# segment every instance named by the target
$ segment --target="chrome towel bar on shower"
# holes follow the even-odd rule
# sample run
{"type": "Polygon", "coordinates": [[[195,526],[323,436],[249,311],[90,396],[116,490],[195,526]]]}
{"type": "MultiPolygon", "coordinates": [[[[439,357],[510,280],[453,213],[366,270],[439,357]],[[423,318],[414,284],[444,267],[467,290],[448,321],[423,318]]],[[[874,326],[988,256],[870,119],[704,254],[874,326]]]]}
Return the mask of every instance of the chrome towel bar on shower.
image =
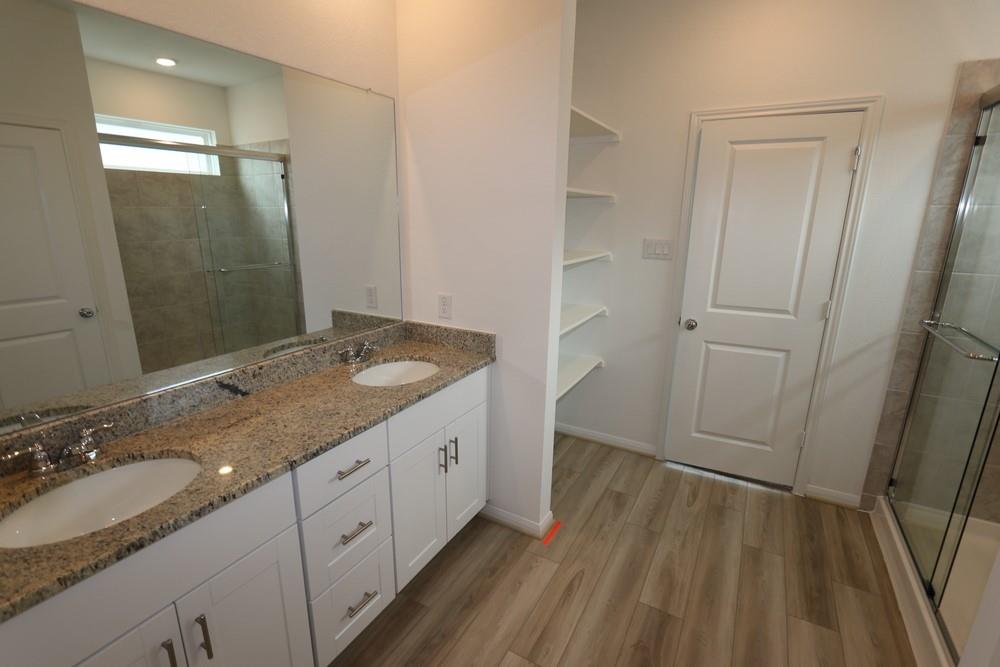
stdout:
{"type": "Polygon", "coordinates": [[[951,348],[969,359],[996,362],[1000,359],[1000,350],[959,325],[931,320],[921,320],[921,327],[951,348]],[[962,347],[955,341],[941,333],[940,329],[948,329],[960,333],[965,337],[986,348],[991,352],[989,354],[971,351],[962,347]]]}
{"type": "Polygon", "coordinates": [[[268,263],[245,265],[241,266],[217,268],[215,271],[223,273],[237,271],[250,270],[267,269],[289,265],[287,263],[277,262],[268,263]]]}

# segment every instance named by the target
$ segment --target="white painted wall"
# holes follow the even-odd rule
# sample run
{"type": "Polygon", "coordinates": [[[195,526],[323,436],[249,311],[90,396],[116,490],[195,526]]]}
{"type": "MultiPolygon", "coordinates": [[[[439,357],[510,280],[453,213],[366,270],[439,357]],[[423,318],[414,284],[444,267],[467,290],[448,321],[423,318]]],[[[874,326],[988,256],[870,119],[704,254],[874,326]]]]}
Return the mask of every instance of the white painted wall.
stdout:
{"type": "Polygon", "coordinates": [[[141,371],[112,217],[107,185],[98,147],[93,108],[88,87],[83,52],[75,15],[70,10],[31,0],[5,0],[0,6],[0,80],[7,86],[0,98],[0,121],[27,122],[62,129],[84,243],[87,264],[90,270],[103,335],[113,381],[140,376],[141,371]]]}
{"type": "Polygon", "coordinates": [[[391,95],[396,95],[396,23],[395,0],[288,0],[278,3],[271,0],[214,0],[209,7],[203,0],[171,0],[167,2],[136,2],[132,0],[84,0],[83,4],[99,8],[340,81],[391,95]]]}
{"type": "Polygon", "coordinates": [[[1000,4],[978,0],[887,0],[875,3],[858,0],[722,0],[718,2],[634,0],[625,7],[612,0],[581,0],[578,10],[573,102],[624,132],[619,147],[573,147],[569,181],[575,185],[616,191],[618,204],[571,203],[567,227],[568,244],[608,247],[615,252],[615,263],[566,274],[566,299],[601,298],[612,315],[568,336],[566,346],[600,351],[608,366],[582,383],[559,404],[558,421],[648,446],[659,445],[665,405],[664,382],[671,372],[679,304],[673,289],[682,278],[675,262],[641,260],[641,237],[679,239],[681,199],[689,119],[692,111],[885,94],[886,106],[827,396],[818,418],[821,434],[807,446],[808,484],[853,496],[860,495],[887,381],[903,300],[938,146],[949,108],[959,62],[999,56],[995,27],[1000,24],[1000,4]]]}
{"type": "Polygon", "coordinates": [[[411,319],[437,323],[436,294],[454,295],[454,318],[443,323],[492,331],[498,334],[498,359],[493,376],[490,423],[491,512],[527,529],[544,527],[549,512],[555,369],[555,339],[550,323],[560,290],[556,260],[561,257],[565,191],[565,144],[568,131],[568,92],[575,0],[513,0],[478,2],[463,0],[399,0],[398,7],[401,192],[404,213],[405,315],[411,319]]]}
{"type": "Polygon", "coordinates": [[[143,70],[105,61],[89,58],[85,61],[95,113],[215,130],[218,143],[226,145],[232,144],[226,88],[143,70]]]}
{"type": "Polygon", "coordinates": [[[232,145],[240,146],[253,143],[284,139],[288,138],[288,125],[285,106],[283,76],[277,76],[227,87],[225,91],[229,116],[228,116],[232,145]]]}
{"type": "Polygon", "coordinates": [[[398,318],[402,316],[399,235],[396,182],[396,154],[394,100],[286,67],[283,73],[291,155],[291,193],[307,332],[331,326],[331,308],[398,318]],[[366,307],[366,285],[377,287],[377,308],[366,307]]]}

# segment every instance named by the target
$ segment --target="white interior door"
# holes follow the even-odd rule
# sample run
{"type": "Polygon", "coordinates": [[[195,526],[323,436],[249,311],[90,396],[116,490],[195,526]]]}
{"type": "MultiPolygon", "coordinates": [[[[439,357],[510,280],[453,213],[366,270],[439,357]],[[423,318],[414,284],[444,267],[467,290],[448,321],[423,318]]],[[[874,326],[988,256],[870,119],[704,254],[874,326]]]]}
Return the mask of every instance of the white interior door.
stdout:
{"type": "Polygon", "coordinates": [[[666,454],[668,459],[778,484],[792,485],[804,432],[851,187],[863,118],[861,111],[793,115],[705,121],[700,138],[681,319],[668,420],[666,454]]]}
{"type": "Polygon", "coordinates": [[[15,407],[109,382],[110,372],[99,325],[95,317],[81,317],[80,308],[96,310],[64,146],[59,130],[0,124],[0,278],[0,407],[15,407]]]}

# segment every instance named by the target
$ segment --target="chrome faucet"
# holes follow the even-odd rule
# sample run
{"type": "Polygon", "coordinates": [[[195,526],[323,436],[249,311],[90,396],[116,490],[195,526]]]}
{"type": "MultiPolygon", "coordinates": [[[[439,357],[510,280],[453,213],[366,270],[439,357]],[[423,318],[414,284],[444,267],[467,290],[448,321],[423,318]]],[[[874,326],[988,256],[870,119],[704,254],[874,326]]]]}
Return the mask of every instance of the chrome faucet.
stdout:
{"type": "Polygon", "coordinates": [[[82,429],[79,442],[64,448],[60,456],[59,463],[60,468],[67,469],[95,461],[100,451],[93,435],[97,432],[113,428],[115,422],[107,422],[94,427],[82,429]]]}
{"type": "Polygon", "coordinates": [[[338,352],[341,362],[354,364],[364,362],[370,360],[374,352],[378,350],[378,346],[369,341],[365,341],[354,348],[349,347],[338,352]]]}

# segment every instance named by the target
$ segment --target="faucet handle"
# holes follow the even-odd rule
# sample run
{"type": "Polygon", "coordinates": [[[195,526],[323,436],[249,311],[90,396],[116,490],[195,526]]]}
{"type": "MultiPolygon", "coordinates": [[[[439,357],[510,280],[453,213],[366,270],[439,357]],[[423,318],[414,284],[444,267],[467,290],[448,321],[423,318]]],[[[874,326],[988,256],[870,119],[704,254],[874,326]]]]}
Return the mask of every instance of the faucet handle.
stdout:
{"type": "Polygon", "coordinates": [[[105,430],[108,430],[114,427],[114,422],[107,422],[94,427],[85,428],[81,430],[81,438],[86,438],[91,437],[94,433],[105,430]]]}
{"type": "Polygon", "coordinates": [[[41,446],[39,442],[34,442],[27,450],[31,455],[30,472],[32,476],[42,476],[55,470],[55,466],[51,461],[47,452],[41,446]]]}

